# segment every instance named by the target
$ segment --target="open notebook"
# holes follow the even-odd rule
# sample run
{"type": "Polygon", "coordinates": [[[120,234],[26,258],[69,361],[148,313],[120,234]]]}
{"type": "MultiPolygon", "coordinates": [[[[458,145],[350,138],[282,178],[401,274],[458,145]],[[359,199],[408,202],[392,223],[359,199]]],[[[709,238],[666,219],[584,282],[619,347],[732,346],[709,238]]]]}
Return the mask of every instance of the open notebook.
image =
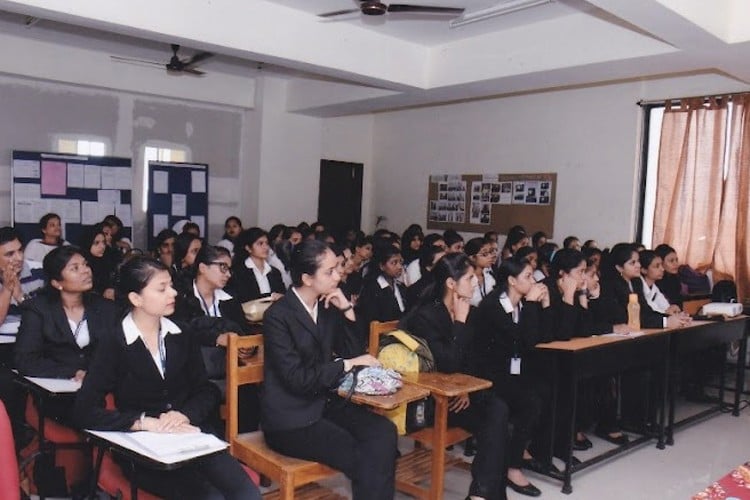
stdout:
{"type": "Polygon", "coordinates": [[[210,454],[225,449],[229,444],[210,434],[204,433],[182,434],[157,433],[144,431],[138,432],[94,431],[88,430],[87,432],[156,461],[166,464],[171,464],[210,454]]]}

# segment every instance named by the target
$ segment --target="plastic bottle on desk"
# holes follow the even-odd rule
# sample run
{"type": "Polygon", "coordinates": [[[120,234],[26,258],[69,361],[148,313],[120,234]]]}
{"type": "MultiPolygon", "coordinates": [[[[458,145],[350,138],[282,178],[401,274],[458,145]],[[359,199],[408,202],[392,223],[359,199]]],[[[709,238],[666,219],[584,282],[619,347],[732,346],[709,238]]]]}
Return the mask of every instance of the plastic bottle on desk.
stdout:
{"type": "Polygon", "coordinates": [[[629,302],[627,306],[628,320],[628,327],[631,332],[635,331],[639,331],[641,329],[640,320],[640,305],[638,299],[638,295],[634,293],[629,294],[629,302]]]}

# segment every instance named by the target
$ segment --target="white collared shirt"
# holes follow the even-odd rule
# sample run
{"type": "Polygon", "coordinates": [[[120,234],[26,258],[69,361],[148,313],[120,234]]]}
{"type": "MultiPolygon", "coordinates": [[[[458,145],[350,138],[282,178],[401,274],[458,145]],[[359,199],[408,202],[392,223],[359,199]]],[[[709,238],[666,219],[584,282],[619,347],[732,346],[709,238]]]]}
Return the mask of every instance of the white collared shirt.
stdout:
{"type": "Polygon", "coordinates": [[[292,287],[291,289],[297,298],[312,318],[313,322],[317,324],[318,311],[318,307],[319,301],[316,301],[312,308],[308,307],[304,300],[302,298],[297,291],[295,287],[292,287]]]}
{"type": "MultiPolygon", "coordinates": [[[[398,286],[394,284],[393,288],[395,297],[401,312],[405,312],[405,304],[402,297],[398,286]]],[[[382,290],[390,286],[391,286],[383,275],[378,275],[377,282],[382,290]]]]}
{"type": "Polygon", "coordinates": [[[232,296],[230,295],[222,289],[216,289],[213,294],[213,302],[210,304],[207,303],[199,292],[195,281],[193,281],[193,289],[195,297],[198,299],[202,309],[207,316],[214,317],[222,317],[219,302],[232,299],[232,296]]]}
{"type": "Polygon", "coordinates": [[[404,282],[407,287],[412,285],[418,281],[421,277],[421,271],[419,259],[416,259],[407,265],[406,270],[403,274],[404,278],[404,282]]]}
{"type": "Polygon", "coordinates": [[[492,291],[496,285],[496,281],[489,268],[483,268],[483,282],[477,284],[477,285],[474,289],[472,297],[470,302],[472,306],[478,306],[482,299],[492,291]]]}
{"type": "MultiPolygon", "coordinates": [[[[164,339],[169,334],[180,334],[182,331],[175,323],[164,317],[160,317],[159,342],[159,348],[156,354],[149,351],[156,367],[163,379],[164,377],[164,369],[166,362],[166,347],[164,339]],[[160,352],[164,352],[164,361],[160,357],[160,352]]],[[[131,345],[140,338],[144,345],[148,351],[148,347],[141,331],[139,330],[132,317],[132,313],[129,313],[122,321],[122,325],[123,331],[127,345],[131,345]]]]}
{"type": "Polygon", "coordinates": [[[76,323],[76,322],[68,318],[66,318],[73,334],[77,345],[82,349],[90,344],[90,336],[87,319],[83,317],[80,323],[76,323]]]}
{"type": "Polygon", "coordinates": [[[654,311],[665,314],[670,305],[669,302],[655,283],[651,288],[647,283],[645,279],[641,277],[643,285],[643,292],[647,303],[654,311]]]}
{"type": "Polygon", "coordinates": [[[251,257],[248,257],[245,261],[245,266],[253,271],[261,294],[270,294],[271,290],[270,283],[268,279],[268,275],[272,270],[272,266],[266,261],[264,261],[264,266],[261,272],[257,267],[251,257]]]}
{"type": "Polygon", "coordinates": [[[523,306],[521,301],[519,302],[518,307],[514,308],[511,301],[505,291],[499,296],[499,304],[503,307],[504,311],[508,314],[512,313],[513,322],[518,324],[520,317],[520,312],[523,306]]]}

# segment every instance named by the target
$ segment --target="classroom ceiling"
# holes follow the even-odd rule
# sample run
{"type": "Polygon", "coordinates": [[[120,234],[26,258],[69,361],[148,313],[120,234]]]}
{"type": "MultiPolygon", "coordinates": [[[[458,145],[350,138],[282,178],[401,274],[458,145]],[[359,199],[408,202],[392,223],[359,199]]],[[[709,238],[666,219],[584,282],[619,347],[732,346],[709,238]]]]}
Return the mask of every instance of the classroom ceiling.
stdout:
{"type": "MultiPolygon", "coordinates": [[[[322,117],[380,111],[418,105],[671,76],[714,74],[740,86],[750,82],[750,21],[750,3],[746,0],[712,0],[709,7],[701,0],[559,0],[456,27],[449,24],[453,16],[390,12],[377,18],[356,13],[329,18],[317,17],[320,13],[358,7],[358,0],[156,0],[128,0],[126,9],[119,0],[0,0],[0,9],[99,33],[114,33],[123,44],[133,43],[132,54],[154,49],[156,43],[179,43],[194,50],[209,50],[220,54],[216,62],[206,61],[205,69],[224,64],[257,66],[258,61],[290,77],[288,110],[322,117]]],[[[393,3],[465,8],[466,17],[513,0],[397,0],[393,3]]]]}

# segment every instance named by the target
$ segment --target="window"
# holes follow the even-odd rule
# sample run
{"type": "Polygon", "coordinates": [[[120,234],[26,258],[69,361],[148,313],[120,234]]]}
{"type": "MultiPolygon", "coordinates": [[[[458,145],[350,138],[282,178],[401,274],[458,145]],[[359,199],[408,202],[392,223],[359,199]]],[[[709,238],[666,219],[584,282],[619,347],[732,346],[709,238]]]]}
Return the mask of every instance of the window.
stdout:
{"type": "Polygon", "coordinates": [[[188,151],[179,147],[168,147],[146,146],[144,150],[144,164],[143,187],[143,200],[142,205],[144,212],[148,210],[148,196],[149,180],[148,167],[149,161],[172,162],[185,162],[189,161],[188,156],[188,151]]]}
{"type": "Polygon", "coordinates": [[[106,143],[101,141],[88,140],[72,138],[57,138],[57,152],[62,153],[89,156],[104,156],[106,153],[106,143]]]}

